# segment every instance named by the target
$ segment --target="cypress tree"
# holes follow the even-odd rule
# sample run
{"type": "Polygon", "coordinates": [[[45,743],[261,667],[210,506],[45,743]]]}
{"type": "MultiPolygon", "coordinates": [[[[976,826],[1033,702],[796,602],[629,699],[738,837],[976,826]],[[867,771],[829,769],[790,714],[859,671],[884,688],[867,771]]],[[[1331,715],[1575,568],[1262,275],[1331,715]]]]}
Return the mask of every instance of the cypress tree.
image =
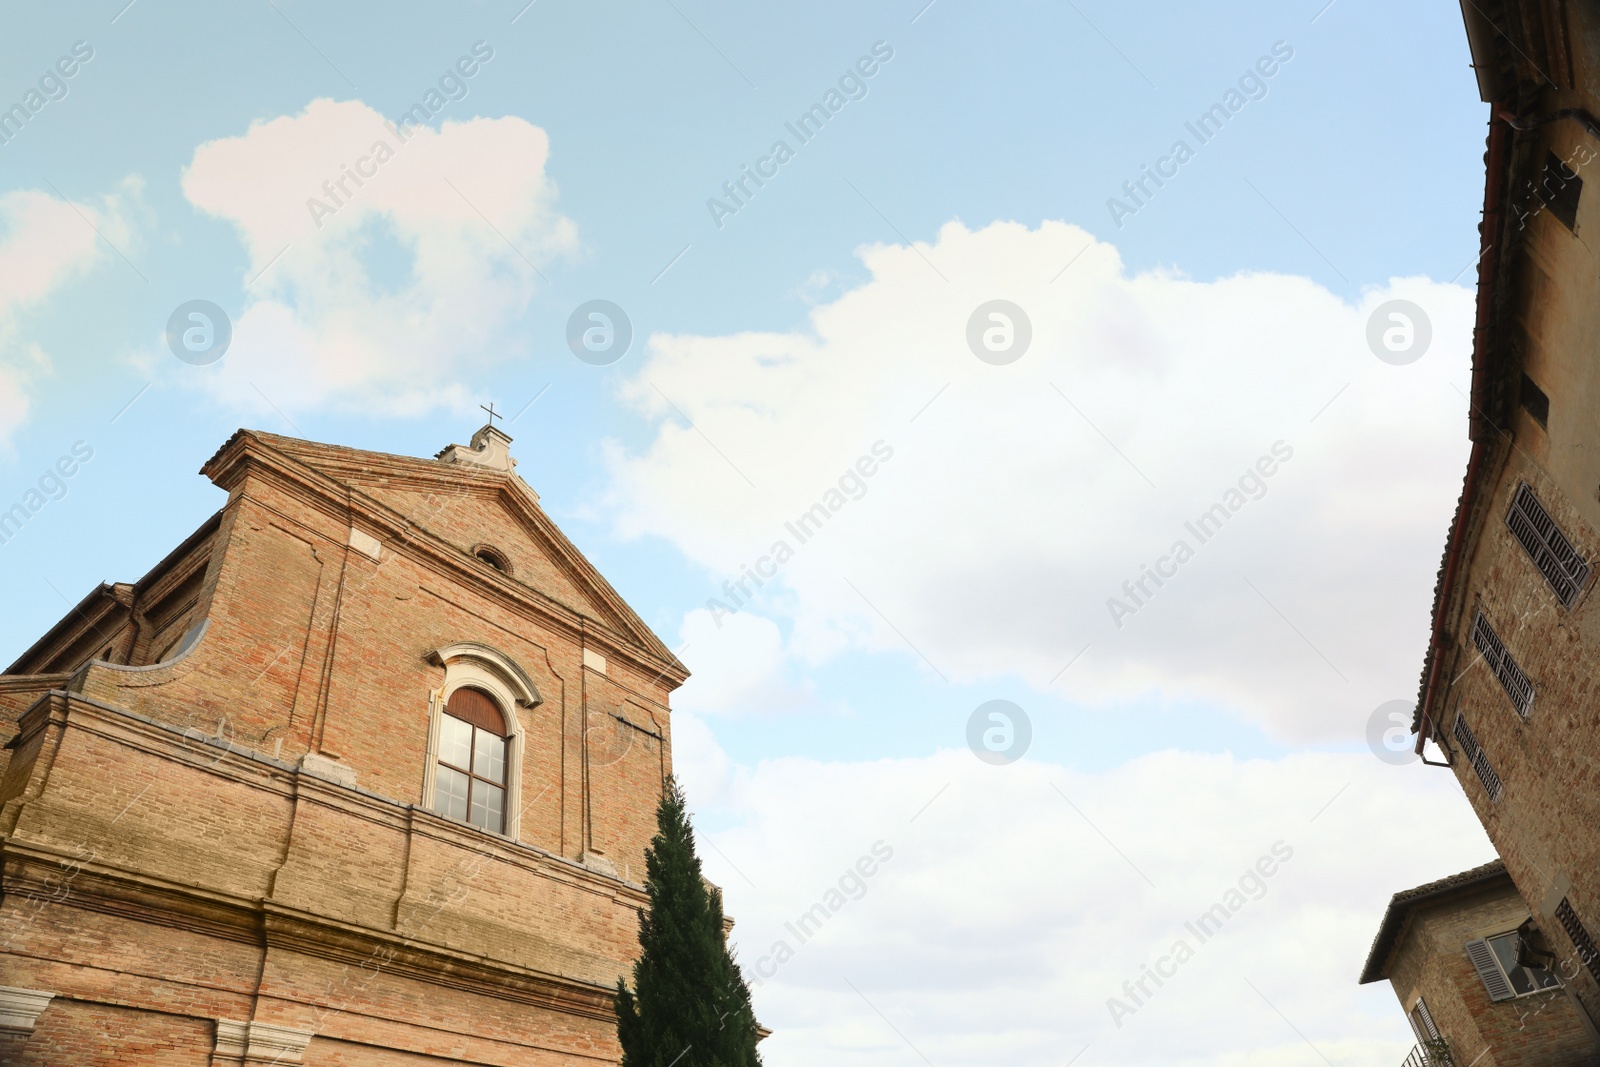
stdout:
{"type": "Polygon", "coordinates": [[[721,894],[703,879],[682,791],[674,778],[669,778],[657,811],[658,828],[646,854],[648,911],[639,911],[641,955],[633,967],[631,990],[619,976],[615,1001],[623,1067],[760,1067],[755,1019],[747,986],[724,938],[721,894]]]}

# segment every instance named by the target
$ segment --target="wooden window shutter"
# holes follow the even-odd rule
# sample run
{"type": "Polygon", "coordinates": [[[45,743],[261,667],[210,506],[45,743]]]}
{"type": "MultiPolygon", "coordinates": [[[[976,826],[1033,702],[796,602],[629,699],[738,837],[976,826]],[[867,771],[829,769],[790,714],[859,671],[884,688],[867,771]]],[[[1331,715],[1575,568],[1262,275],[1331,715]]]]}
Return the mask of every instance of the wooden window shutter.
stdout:
{"type": "Polygon", "coordinates": [[[1412,1027],[1420,1044],[1443,1039],[1423,998],[1419,997],[1410,1015],[1412,1027]]]}
{"type": "Polygon", "coordinates": [[[446,712],[483,730],[501,737],[507,736],[505,720],[497,702],[486,693],[479,689],[464,687],[454,691],[448,700],[446,712]]]}
{"type": "MultiPolygon", "coordinates": [[[[1576,549],[1544,507],[1528,484],[1521,483],[1514,497],[1505,522],[1545,578],[1563,606],[1571,607],[1587,583],[1593,567],[1576,549]]],[[[1545,417],[1541,421],[1548,421],[1548,399],[1544,398],[1545,417]]],[[[1529,382],[1522,387],[1525,397],[1528,393],[1529,382]]],[[[1539,418],[1539,412],[1530,407],[1530,413],[1539,418]]]]}
{"type": "Polygon", "coordinates": [[[1487,793],[1491,803],[1497,803],[1503,791],[1503,785],[1487,756],[1481,749],[1463,715],[1458,711],[1453,733],[1463,752],[1487,793]]]}
{"type": "Polygon", "coordinates": [[[1465,950],[1490,996],[1491,1002],[1496,1002],[1512,999],[1517,995],[1496,962],[1493,951],[1484,939],[1477,939],[1466,943],[1465,950]]]}
{"type": "Polygon", "coordinates": [[[1555,912],[1555,916],[1567,933],[1578,953],[1581,961],[1589,972],[1596,980],[1600,982],[1600,954],[1588,930],[1576,914],[1568,898],[1563,897],[1555,912]]]}
{"type": "Polygon", "coordinates": [[[1505,647],[1484,614],[1480,610],[1475,617],[1472,629],[1472,639],[1475,646],[1513,703],[1519,715],[1526,719],[1530,713],[1535,697],[1535,687],[1505,647]]]}

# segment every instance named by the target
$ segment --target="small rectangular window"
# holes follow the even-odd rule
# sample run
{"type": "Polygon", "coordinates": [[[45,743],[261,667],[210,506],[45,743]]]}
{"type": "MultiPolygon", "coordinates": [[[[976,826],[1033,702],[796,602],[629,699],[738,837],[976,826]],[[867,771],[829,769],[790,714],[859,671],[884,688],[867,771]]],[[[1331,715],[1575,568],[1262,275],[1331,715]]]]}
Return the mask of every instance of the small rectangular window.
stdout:
{"type": "Polygon", "coordinates": [[[1545,509],[1529,485],[1523,482],[1514,496],[1506,520],[1511,532],[1529,555],[1564,607],[1570,607],[1586,585],[1592,570],[1591,564],[1579,553],[1545,509]]]}
{"type": "Polygon", "coordinates": [[[1478,611],[1472,629],[1473,644],[1510,698],[1519,715],[1526,719],[1530,713],[1535,697],[1535,687],[1510,654],[1482,612],[1478,611]]]}
{"type": "Polygon", "coordinates": [[[1482,751],[1464,717],[1458,711],[1453,733],[1470,765],[1479,779],[1492,803],[1497,803],[1503,789],[1501,781],[1486,756],[1482,751]]]}
{"type": "Polygon", "coordinates": [[[1557,219],[1571,231],[1576,232],[1577,212],[1583,181],[1554,153],[1549,153],[1535,193],[1557,219]]]}
{"type": "Polygon", "coordinates": [[[1549,409],[1549,400],[1547,394],[1525,373],[1521,376],[1520,393],[1519,398],[1521,405],[1540,426],[1548,429],[1549,409]]]}

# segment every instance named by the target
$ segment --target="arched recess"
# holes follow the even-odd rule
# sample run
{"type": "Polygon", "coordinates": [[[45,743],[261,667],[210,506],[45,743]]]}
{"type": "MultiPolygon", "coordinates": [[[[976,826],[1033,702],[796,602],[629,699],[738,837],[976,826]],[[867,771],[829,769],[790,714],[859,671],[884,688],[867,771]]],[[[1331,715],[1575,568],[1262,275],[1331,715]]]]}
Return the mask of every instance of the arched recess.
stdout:
{"type": "Polygon", "coordinates": [[[520,796],[525,738],[525,731],[519,709],[536,707],[543,699],[531,677],[508,655],[490,646],[476,642],[457,642],[428,653],[428,660],[445,670],[443,683],[429,695],[429,724],[428,755],[424,778],[422,807],[433,812],[435,804],[435,782],[438,770],[441,719],[451,696],[458,688],[471,687],[485,691],[498,701],[503,711],[507,730],[506,783],[506,821],[504,836],[515,840],[519,839],[521,805],[520,796]]]}

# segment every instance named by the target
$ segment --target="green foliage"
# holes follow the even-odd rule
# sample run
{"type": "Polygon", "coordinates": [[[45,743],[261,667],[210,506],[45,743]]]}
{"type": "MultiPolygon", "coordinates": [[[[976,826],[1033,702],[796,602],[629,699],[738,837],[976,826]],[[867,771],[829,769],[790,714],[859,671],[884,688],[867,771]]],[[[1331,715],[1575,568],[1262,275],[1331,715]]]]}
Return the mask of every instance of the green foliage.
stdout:
{"type": "Polygon", "coordinates": [[[640,912],[641,955],[634,965],[631,989],[619,978],[615,1004],[624,1067],[759,1067],[756,1024],[748,989],[724,939],[721,895],[704,881],[682,792],[675,779],[669,779],[657,812],[658,829],[646,854],[649,910],[640,912]]]}
{"type": "Polygon", "coordinates": [[[1447,1042],[1442,1039],[1426,1041],[1423,1045],[1429,1067],[1454,1067],[1455,1063],[1452,1050],[1447,1042]]]}

